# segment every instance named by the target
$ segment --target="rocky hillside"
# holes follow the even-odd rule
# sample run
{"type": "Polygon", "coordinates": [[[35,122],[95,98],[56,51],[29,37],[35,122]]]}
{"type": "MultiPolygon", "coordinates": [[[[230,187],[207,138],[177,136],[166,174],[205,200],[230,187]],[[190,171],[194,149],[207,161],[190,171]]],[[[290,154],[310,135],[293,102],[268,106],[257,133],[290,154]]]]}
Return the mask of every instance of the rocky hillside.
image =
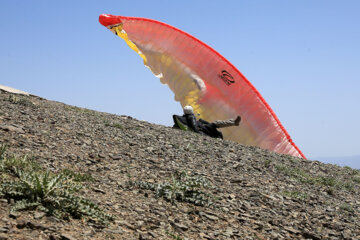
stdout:
{"type": "Polygon", "coordinates": [[[119,116],[71,106],[34,96],[15,95],[0,90],[0,239],[184,239],[360,239],[360,171],[352,169],[273,153],[254,147],[248,147],[232,142],[215,139],[137,120],[127,116],[119,116]]]}

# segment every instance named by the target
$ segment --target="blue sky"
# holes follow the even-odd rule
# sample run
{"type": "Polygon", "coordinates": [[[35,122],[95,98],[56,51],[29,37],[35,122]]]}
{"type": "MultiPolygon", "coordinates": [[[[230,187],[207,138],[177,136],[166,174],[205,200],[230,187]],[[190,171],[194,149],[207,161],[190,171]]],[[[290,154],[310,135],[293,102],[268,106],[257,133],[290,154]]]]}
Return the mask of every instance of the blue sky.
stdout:
{"type": "Polygon", "coordinates": [[[115,36],[98,22],[98,16],[102,13],[150,18],[167,23],[185,31],[211,46],[236,66],[260,92],[272,108],[295,142],[309,159],[342,158],[353,159],[345,165],[360,167],[359,121],[360,117],[360,43],[360,1],[305,0],[223,1],[198,0],[168,1],[153,0],[149,1],[98,1],[84,0],[72,1],[0,0],[0,27],[1,31],[0,46],[0,84],[23,90],[48,99],[106,112],[132,116],[138,119],[167,126],[172,125],[171,115],[182,113],[180,104],[174,101],[172,92],[145,68],[140,57],[126,46],[123,40],[115,36]]]}

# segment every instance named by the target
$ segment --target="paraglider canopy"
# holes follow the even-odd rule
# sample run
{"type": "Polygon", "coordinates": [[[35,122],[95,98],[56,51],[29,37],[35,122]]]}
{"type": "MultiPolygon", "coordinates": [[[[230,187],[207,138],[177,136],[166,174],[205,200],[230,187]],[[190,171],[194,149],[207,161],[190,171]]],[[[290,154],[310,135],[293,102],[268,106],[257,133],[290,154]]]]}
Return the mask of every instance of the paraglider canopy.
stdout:
{"type": "Polygon", "coordinates": [[[170,25],[150,19],[131,17],[116,16],[102,13],[99,18],[100,23],[125,40],[129,47],[139,54],[148,68],[160,79],[161,83],[168,85],[175,95],[175,100],[180,102],[182,106],[191,105],[196,113],[200,114],[203,119],[210,122],[220,119],[227,119],[239,115],[243,118],[239,127],[232,127],[222,130],[225,139],[231,140],[248,145],[256,146],[276,152],[304,158],[305,157],[295,144],[273,111],[253,85],[247,80],[243,74],[221,55],[209,46],[192,36],[170,25]]]}

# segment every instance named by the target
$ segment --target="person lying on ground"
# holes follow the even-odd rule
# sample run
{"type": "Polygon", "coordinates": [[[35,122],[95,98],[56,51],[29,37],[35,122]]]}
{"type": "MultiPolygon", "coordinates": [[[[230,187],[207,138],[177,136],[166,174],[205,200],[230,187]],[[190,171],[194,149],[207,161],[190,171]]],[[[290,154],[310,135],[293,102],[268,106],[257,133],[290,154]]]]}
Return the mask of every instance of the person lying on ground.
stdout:
{"type": "Polygon", "coordinates": [[[173,115],[174,124],[174,128],[179,128],[185,130],[191,130],[197,133],[217,138],[223,138],[222,133],[216,129],[221,128],[235,126],[239,126],[241,119],[239,115],[235,119],[221,120],[217,120],[211,123],[208,122],[202,119],[197,120],[192,107],[188,105],[183,108],[184,114],[181,116],[173,115]]]}

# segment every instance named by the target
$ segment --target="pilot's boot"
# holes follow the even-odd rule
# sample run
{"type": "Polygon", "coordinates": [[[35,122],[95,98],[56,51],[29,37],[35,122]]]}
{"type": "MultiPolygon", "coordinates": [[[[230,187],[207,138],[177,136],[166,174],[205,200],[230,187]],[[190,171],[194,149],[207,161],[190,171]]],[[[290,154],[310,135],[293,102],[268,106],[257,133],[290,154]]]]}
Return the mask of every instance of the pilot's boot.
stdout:
{"type": "Polygon", "coordinates": [[[217,128],[221,128],[233,126],[239,126],[241,119],[240,115],[239,117],[238,115],[236,119],[222,120],[218,120],[213,122],[216,126],[217,128]]]}

